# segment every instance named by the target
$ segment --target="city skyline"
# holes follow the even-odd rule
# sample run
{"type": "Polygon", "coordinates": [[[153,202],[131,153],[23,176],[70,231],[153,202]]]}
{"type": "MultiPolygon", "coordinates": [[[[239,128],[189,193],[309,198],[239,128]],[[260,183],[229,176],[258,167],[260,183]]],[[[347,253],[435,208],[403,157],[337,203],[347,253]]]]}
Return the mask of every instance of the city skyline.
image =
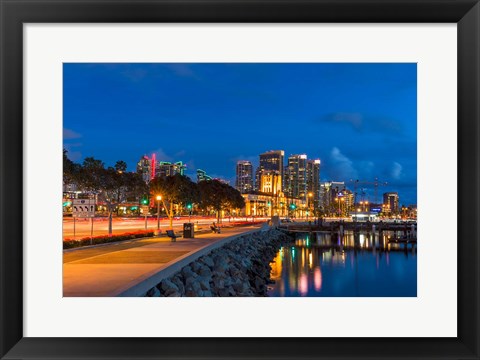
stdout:
{"type": "Polygon", "coordinates": [[[249,160],[255,169],[259,166],[258,155],[268,150],[283,149],[286,159],[293,154],[307,154],[309,159],[321,159],[320,181],[373,180],[377,178],[390,184],[388,191],[401,193],[401,203],[416,204],[416,64],[64,64],[64,143],[72,160],[81,162],[86,156],[93,156],[112,166],[117,160],[127,161],[129,171],[134,171],[140,155],[156,153],[157,161],[185,162],[187,176],[195,180],[197,169],[203,169],[209,176],[227,179],[234,186],[237,160],[249,160]]]}

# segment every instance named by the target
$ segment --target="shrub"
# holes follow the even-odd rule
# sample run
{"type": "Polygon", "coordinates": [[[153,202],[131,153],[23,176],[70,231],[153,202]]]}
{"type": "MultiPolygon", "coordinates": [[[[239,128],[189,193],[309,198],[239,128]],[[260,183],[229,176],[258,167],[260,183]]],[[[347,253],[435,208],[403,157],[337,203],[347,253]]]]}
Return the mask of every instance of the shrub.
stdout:
{"type": "Polygon", "coordinates": [[[101,244],[120,241],[130,240],[140,238],[149,237],[153,237],[154,233],[153,231],[146,231],[138,231],[109,236],[107,235],[94,236],[93,238],[87,237],[76,240],[66,238],[63,242],[63,249],[67,249],[80,247],[85,246],[101,244]]]}

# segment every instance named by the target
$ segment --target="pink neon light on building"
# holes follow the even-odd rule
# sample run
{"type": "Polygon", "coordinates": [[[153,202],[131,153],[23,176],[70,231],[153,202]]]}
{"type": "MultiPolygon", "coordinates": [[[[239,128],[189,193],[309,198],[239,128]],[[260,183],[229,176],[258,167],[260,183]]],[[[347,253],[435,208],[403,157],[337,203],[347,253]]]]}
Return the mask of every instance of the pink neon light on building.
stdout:
{"type": "Polygon", "coordinates": [[[154,153],[152,154],[151,167],[151,179],[152,181],[155,177],[156,163],[156,154],[154,153]]]}

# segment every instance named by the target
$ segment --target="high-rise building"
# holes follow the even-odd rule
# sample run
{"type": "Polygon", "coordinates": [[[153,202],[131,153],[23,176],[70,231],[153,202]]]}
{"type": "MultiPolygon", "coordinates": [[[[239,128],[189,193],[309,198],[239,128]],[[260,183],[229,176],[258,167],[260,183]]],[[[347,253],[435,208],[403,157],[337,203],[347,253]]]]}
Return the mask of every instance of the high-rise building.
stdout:
{"type": "Polygon", "coordinates": [[[152,176],[152,168],[151,166],[152,162],[150,158],[146,155],[144,155],[139,161],[136,168],[137,172],[137,173],[141,174],[142,177],[145,182],[149,182],[151,180],[152,176]]]}
{"type": "Polygon", "coordinates": [[[284,192],[289,197],[305,199],[307,196],[307,155],[303,154],[297,155],[292,155],[288,157],[288,164],[285,169],[284,192]]]}
{"type": "Polygon", "coordinates": [[[312,194],[313,204],[313,209],[319,209],[320,205],[320,167],[321,161],[318,159],[310,160],[310,158],[307,162],[307,168],[306,172],[307,182],[307,192],[312,194]]]}
{"type": "MultiPolygon", "coordinates": [[[[284,150],[272,150],[266,152],[259,155],[259,166],[256,171],[255,190],[260,190],[261,184],[261,176],[263,172],[268,171],[274,171],[280,176],[280,180],[284,178],[284,150]]],[[[283,189],[279,189],[280,192],[283,189]]]]}
{"type": "Polygon", "coordinates": [[[205,170],[197,169],[197,182],[199,182],[207,180],[212,180],[212,177],[207,175],[205,170]]]}
{"type": "Polygon", "coordinates": [[[263,170],[259,167],[258,166],[255,172],[254,191],[260,191],[261,185],[261,176],[263,172],[263,170]]]}
{"type": "Polygon", "coordinates": [[[250,193],[253,189],[253,167],[250,161],[242,160],[237,162],[236,169],[236,181],[235,185],[236,189],[242,193],[250,193]]]}
{"type": "Polygon", "coordinates": [[[185,165],[180,161],[174,163],[162,161],[157,163],[156,170],[156,176],[161,177],[172,176],[176,174],[184,175],[185,169],[186,169],[186,165],[185,165]]]}
{"type": "Polygon", "coordinates": [[[320,207],[325,214],[334,214],[338,212],[338,204],[335,199],[340,197],[342,191],[346,190],[345,183],[341,182],[330,181],[328,182],[324,182],[320,183],[320,207]]]}
{"type": "Polygon", "coordinates": [[[351,190],[347,189],[343,189],[342,191],[338,193],[337,197],[341,200],[341,204],[344,208],[344,214],[348,214],[347,213],[355,210],[354,205],[354,201],[355,197],[354,194],[351,190]]]}
{"type": "Polygon", "coordinates": [[[397,192],[388,192],[383,194],[383,202],[384,212],[397,213],[398,213],[399,207],[399,197],[397,192]]]}

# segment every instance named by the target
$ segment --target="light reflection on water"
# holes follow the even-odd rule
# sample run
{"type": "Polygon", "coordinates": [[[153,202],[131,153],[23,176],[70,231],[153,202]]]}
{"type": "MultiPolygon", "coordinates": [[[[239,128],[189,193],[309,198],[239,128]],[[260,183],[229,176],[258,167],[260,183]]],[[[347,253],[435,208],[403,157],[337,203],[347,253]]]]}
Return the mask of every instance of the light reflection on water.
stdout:
{"type": "Polygon", "coordinates": [[[399,244],[389,244],[388,240],[399,235],[392,232],[385,232],[380,240],[379,235],[346,233],[342,238],[338,234],[320,233],[312,236],[308,234],[298,234],[294,245],[281,248],[271,264],[272,269],[271,277],[276,283],[270,286],[268,296],[315,296],[338,297],[415,297],[417,293],[417,263],[416,246],[399,244]]]}

